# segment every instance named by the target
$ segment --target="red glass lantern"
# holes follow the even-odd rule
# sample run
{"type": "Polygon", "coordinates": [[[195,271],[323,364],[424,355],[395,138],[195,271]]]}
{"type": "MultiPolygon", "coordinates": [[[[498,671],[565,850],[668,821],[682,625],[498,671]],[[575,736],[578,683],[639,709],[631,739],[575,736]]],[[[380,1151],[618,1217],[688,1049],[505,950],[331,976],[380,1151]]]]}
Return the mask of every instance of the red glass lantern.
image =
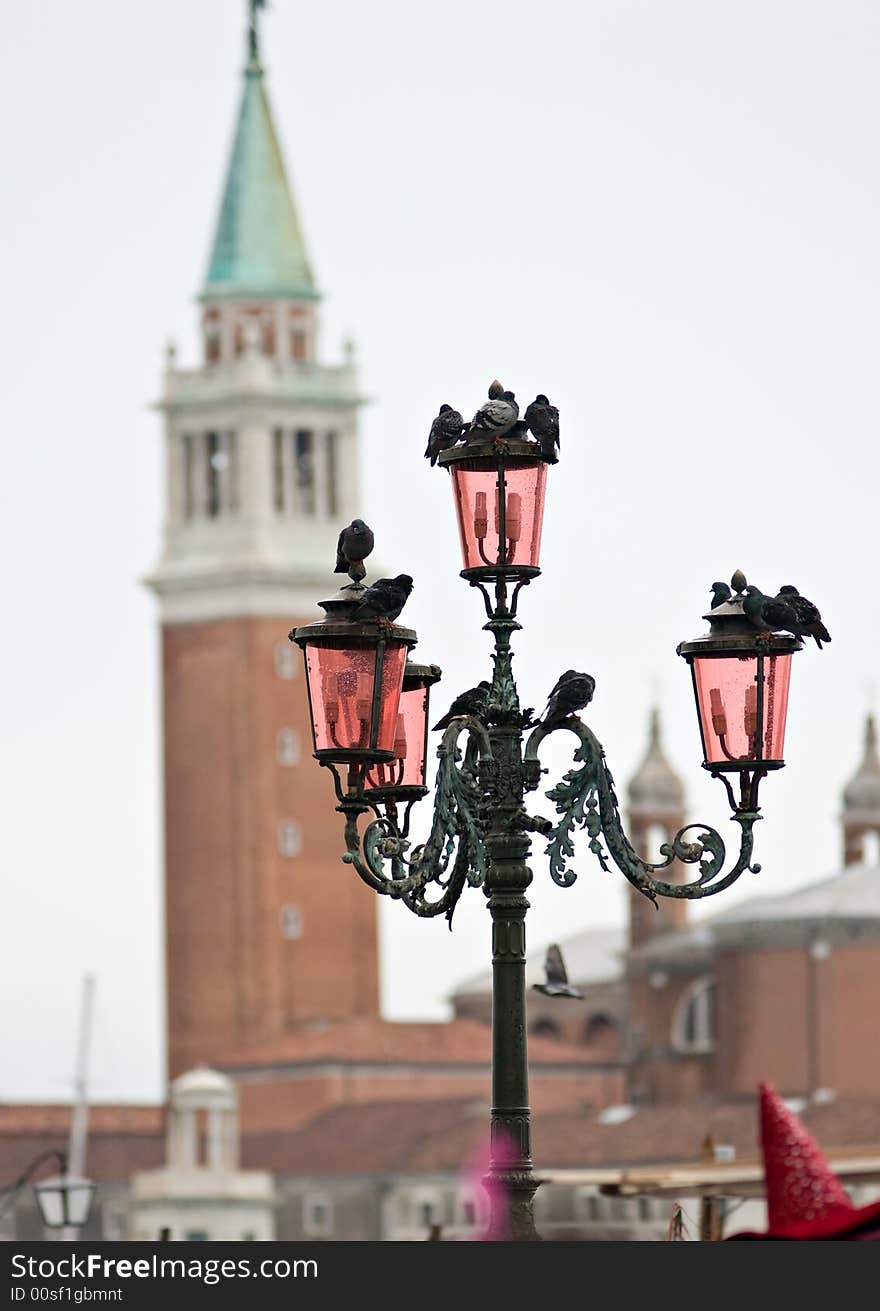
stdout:
{"type": "Polygon", "coordinates": [[[741,594],[704,615],[710,622],[709,634],[678,646],[678,652],[690,663],[703,747],[704,767],[713,773],[735,771],[768,771],[784,767],[784,739],[788,704],[792,654],[803,646],[799,639],[791,635],[758,630],[743,615],[741,594]]]}
{"type": "Polygon", "coordinates": [[[406,662],[393,745],[394,758],[390,763],[380,762],[371,768],[365,779],[365,793],[373,801],[415,798],[425,795],[428,727],[429,715],[429,688],[442,676],[439,667],[406,662]]]}
{"type": "Polygon", "coordinates": [[[320,603],[329,614],[325,621],[297,628],[290,636],[303,650],[305,662],[315,757],[322,762],[353,763],[392,762],[395,758],[395,743],[406,653],[417,642],[414,631],[392,624],[346,622],[344,614],[355,606],[363,589],[353,588],[330,601],[320,603]]]}
{"type": "Polygon", "coordinates": [[[438,461],[450,470],[465,572],[476,569],[496,571],[500,568],[512,573],[537,571],[539,564],[547,468],[531,443],[519,440],[506,440],[501,448],[489,443],[471,444],[442,452],[438,461]]]}

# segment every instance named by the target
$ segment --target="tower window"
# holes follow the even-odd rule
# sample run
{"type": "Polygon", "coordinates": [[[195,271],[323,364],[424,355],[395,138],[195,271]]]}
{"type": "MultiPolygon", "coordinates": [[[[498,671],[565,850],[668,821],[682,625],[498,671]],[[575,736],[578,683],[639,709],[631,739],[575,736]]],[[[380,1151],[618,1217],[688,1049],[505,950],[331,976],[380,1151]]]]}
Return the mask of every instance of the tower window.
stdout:
{"type": "Polygon", "coordinates": [[[300,745],[299,736],[294,729],[283,728],[278,731],[276,739],[276,751],[278,762],[283,766],[289,767],[297,765],[300,759],[300,745]]]}
{"type": "Polygon", "coordinates": [[[280,855],[286,858],[292,858],[298,856],[302,849],[302,839],[300,827],[294,820],[284,820],[279,823],[278,830],[278,847],[280,855]]]}
{"type": "Polygon", "coordinates": [[[296,649],[289,639],[283,639],[275,644],[275,667],[277,676],[284,680],[291,680],[296,677],[299,666],[299,657],[296,649]]]}
{"type": "Polygon", "coordinates": [[[296,495],[296,506],[300,513],[307,516],[315,516],[315,481],[314,434],[308,430],[297,430],[294,434],[294,471],[296,495]]]}
{"type": "Polygon", "coordinates": [[[335,517],[338,512],[338,440],[336,431],[329,431],[326,435],[326,468],[327,488],[326,495],[328,516],[335,517]]]}
{"type": "Polygon", "coordinates": [[[209,517],[216,517],[220,514],[222,499],[221,495],[222,477],[228,466],[228,456],[222,448],[219,433],[210,432],[205,435],[206,465],[206,512],[209,517]]]}
{"type": "Polygon", "coordinates": [[[279,920],[282,937],[289,940],[297,940],[303,936],[303,916],[298,906],[291,904],[286,904],[281,907],[279,914],[279,920]]]}
{"type": "Polygon", "coordinates": [[[297,362],[301,362],[305,360],[306,356],[306,334],[301,328],[293,328],[290,333],[290,354],[292,359],[297,362]]]}

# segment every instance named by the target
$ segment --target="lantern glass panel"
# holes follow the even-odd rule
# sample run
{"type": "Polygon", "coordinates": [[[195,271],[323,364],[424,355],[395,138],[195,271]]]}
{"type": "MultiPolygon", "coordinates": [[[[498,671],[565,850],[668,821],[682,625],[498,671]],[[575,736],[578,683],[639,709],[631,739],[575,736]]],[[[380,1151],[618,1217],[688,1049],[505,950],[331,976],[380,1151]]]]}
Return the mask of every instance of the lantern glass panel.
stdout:
{"type": "Polygon", "coordinates": [[[539,563],[547,467],[543,461],[525,459],[506,462],[504,468],[504,539],[500,536],[502,530],[498,464],[488,459],[458,461],[450,466],[463,558],[464,568],[495,567],[502,563],[536,567],[539,563]]]}
{"type": "Polygon", "coordinates": [[[402,786],[424,787],[425,783],[426,765],[426,725],[428,710],[428,688],[423,686],[403,691],[400,698],[393,748],[395,758],[393,762],[376,764],[367,774],[366,783],[367,788],[382,788],[402,786]]]}
{"type": "Polygon", "coordinates": [[[312,709],[315,750],[393,750],[397,723],[399,701],[407,648],[404,642],[389,641],[384,652],[378,726],[374,742],[372,730],[373,697],[376,673],[377,649],[376,644],[336,646],[309,644],[306,649],[306,663],[312,709]]]}
{"type": "Polygon", "coordinates": [[[693,661],[695,685],[704,742],[706,765],[730,766],[738,762],[782,761],[791,667],[791,654],[769,654],[760,656],[696,657],[693,661]],[[763,673],[762,717],[759,713],[759,674],[763,673]]]}

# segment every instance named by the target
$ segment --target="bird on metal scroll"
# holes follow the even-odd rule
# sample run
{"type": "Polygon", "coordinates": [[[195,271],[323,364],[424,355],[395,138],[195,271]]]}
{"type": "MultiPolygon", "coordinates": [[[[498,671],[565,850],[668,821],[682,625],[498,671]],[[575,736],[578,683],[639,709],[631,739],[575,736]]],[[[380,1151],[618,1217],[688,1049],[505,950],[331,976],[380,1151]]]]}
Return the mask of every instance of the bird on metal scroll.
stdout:
{"type": "Polygon", "coordinates": [[[548,996],[563,996],[579,999],[584,996],[581,992],[569,984],[566,969],[560,948],[557,944],[551,944],[547,950],[544,966],[545,972],[545,983],[532,985],[534,989],[548,996]]]}
{"type": "Polygon", "coordinates": [[[488,708],[491,685],[488,681],[483,680],[475,687],[461,694],[455,698],[448,712],[433,727],[432,732],[447,728],[455,717],[469,715],[481,720],[485,717],[488,708]]]}
{"type": "Polygon", "coordinates": [[[524,415],[525,426],[537,440],[543,459],[548,463],[555,464],[558,460],[558,453],[560,445],[559,430],[559,413],[556,406],[551,405],[547,397],[541,393],[527,408],[524,415]]]}
{"type": "Polygon", "coordinates": [[[496,380],[490,385],[488,392],[489,400],[479,408],[472,421],[468,433],[468,440],[486,438],[501,438],[511,433],[519,418],[519,407],[513,392],[505,390],[502,383],[496,380]]]}
{"type": "Polygon", "coordinates": [[[551,726],[575,714],[591,702],[595,689],[595,680],[591,675],[573,670],[568,670],[560,676],[550,694],[541,721],[545,727],[551,726]]]}
{"type": "Polygon", "coordinates": [[[802,630],[795,609],[788,601],[763,594],[756,585],[748,585],[745,590],[745,598],[743,604],[743,614],[755,628],[764,631],[786,631],[797,637],[801,636],[802,630]]]}
{"type": "Polygon", "coordinates": [[[775,600],[788,604],[794,610],[802,634],[812,636],[821,651],[823,642],[831,642],[831,637],[815,604],[802,596],[793,585],[782,585],[775,600]]]}
{"type": "Polygon", "coordinates": [[[413,587],[413,579],[408,575],[402,574],[392,578],[382,578],[365,590],[358,604],[352,608],[351,620],[355,622],[363,622],[375,620],[381,623],[390,623],[397,619],[408,599],[413,587]]]}
{"type": "Polygon", "coordinates": [[[716,582],[712,584],[711,590],[713,598],[710,608],[714,609],[730,600],[732,595],[731,589],[725,582],[716,582]]]}
{"type": "Polygon", "coordinates": [[[355,582],[359,582],[365,575],[366,571],[362,563],[371,553],[374,547],[374,534],[362,519],[354,519],[350,525],[343,529],[340,533],[337,545],[337,555],[334,573],[347,573],[355,582]]]}
{"type": "Polygon", "coordinates": [[[424,458],[429,459],[431,467],[435,466],[440,453],[455,446],[461,437],[464,429],[464,423],[461,413],[445,402],[432,422],[424,458]]]}

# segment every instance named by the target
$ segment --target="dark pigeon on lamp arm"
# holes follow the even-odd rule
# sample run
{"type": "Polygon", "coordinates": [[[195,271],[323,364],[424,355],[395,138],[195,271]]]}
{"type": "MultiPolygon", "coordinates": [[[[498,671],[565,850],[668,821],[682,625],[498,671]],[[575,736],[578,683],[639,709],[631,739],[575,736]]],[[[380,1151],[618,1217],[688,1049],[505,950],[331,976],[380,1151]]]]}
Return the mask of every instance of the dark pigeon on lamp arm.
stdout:
{"type": "Polygon", "coordinates": [[[353,609],[350,617],[353,622],[367,622],[371,620],[388,623],[397,619],[408,599],[413,587],[413,579],[408,575],[403,574],[392,578],[380,579],[364,591],[360,601],[353,609]]]}
{"type": "Polygon", "coordinates": [[[794,608],[786,601],[766,596],[755,585],[748,585],[745,590],[745,598],[743,604],[743,613],[753,626],[763,631],[786,631],[797,637],[801,636],[801,629],[794,608]]]}
{"type": "Polygon", "coordinates": [[[559,415],[557,407],[551,405],[546,395],[540,394],[527,408],[524,415],[525,426],[537,440],[543,459],[549,463],[558,463],[558,451],[560,446],[559,431],[559,415]]]}
{"type": "Polygon", "coordinates": [[[464,423],[461,413],[445,402],[440,408],[438,415],[433,420],[424,457],[430,461],[431,467],[434,467],[441,452],[456,445],[463,433],[464,423]]]}
{"type": "Polygon", "coordinates": [[[595,688],[595,680],[591,675],[573,670],[569,670],[560,676],[550,694],[542,719],[545,727],[557,723],[584,708],[591,701],[595,688]]]}
{"type": "Polygon", "coordinates": [[[348,573],[357,582],[365,576],[366,571],[363,566],[363,562],[372,552],[374,545],[374,534],[362,519],[354,519],[350,525],[343,529],[340,533],[337,545],[337,557],[334,573],[348,573]]]}
{"type": "Polygon", "coordinates": [[[714,609],[730,600],[732,595],[731,589],[726,583],[720,582],[714,582],[711,588],[713,598],[710,609],[714,609]]]}
{"type": "Polygon", "coordinates": [[[793,585],[783,585],[779,590],[776,600],[786,603],[794,610],[802,633],[812,637],[821,651],[823,642],[831,642],[831,637],[823,621],[818,608],[809,600],[801,595],[793,585]]]}
{"type": "Polygon", "coordinates": [[[448,712],[433,727],[432,731],[442,730],[449,726],[453,719],[467,714],[481,720],[485,717],[488,707],[491,688],[490,683],[484,680],[475,687],[461,694],[455,698],[448,712]]]}
{"type": "Polygon", "coordinates": [[[583,994],[568,983],[567,972],[560,948],[557,944],[551,944],[547,950],[544,967],[546,981],[542,984],[533,984],[534,989],[548,996],[565,996],[573,998],[582,998],[583,994]]]}
{"type": "Polygon", "coordinates": [[[519,418],[519,407],[512,392],[505,390],[500,382],[496,380],[490,386],[488,393],[489,399],[475,414],[469,429],[469,438],[479,438],[484,434],[494,438],[499,438],[508,435],[515,426],[519,418]]]}

